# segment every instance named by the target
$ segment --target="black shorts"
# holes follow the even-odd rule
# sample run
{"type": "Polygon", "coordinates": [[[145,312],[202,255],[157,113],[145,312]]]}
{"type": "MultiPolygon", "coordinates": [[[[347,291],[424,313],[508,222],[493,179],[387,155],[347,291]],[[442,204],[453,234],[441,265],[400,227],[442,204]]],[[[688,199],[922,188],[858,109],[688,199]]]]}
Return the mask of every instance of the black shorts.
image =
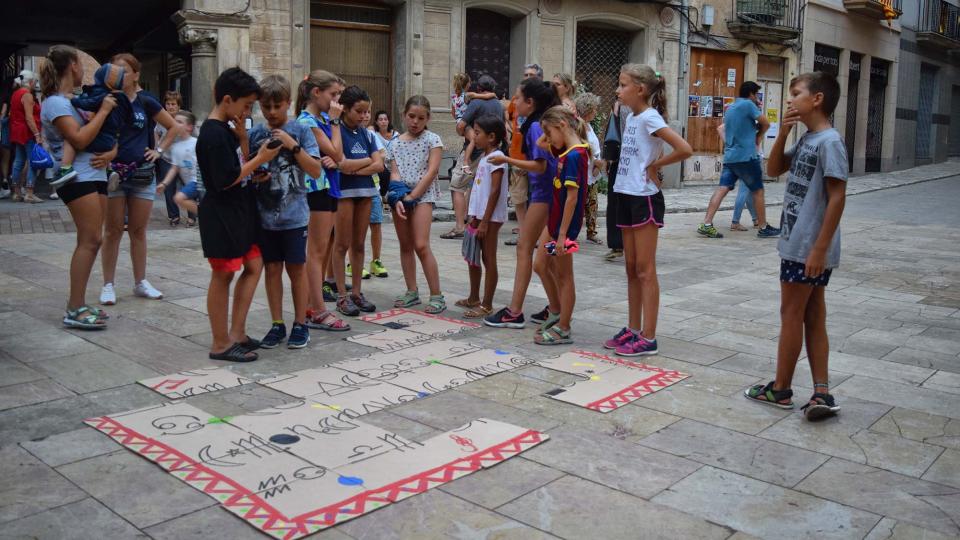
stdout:
{"type": "Polygon", "coordinates": [[[307,200],[310,211],[315,212],[337,212],[338,203],[338,199],[330,196],[328,188],[320,191],[311,192],[307,194],[307,200]]]}
{"type": "Polygon", "coordinates": [[[277,231],[262,229],[261,234],[260,249],[264,263],[279,262],[284,262],[288,264],[305,264],[306,260],[307,233],[307,226],[294,229],[277,231]]]}
{"type": "Polygon", "coordinates": [[[665,203],[662,191],[650,196],[639,196],[620,193],[617,194],[616,225],[619,229],[636,228],[652,222],[661,229],[664,225],[665,203]]]}
{"type": "Polygon", "coordinates": [[[79,198],[92,193],[96,193],[107,196],[107,181],[86,181],[80,182],[74,181],[66,184],[58,188],[56,192],[65,205],[79,198]]]}
{"type": "Polygon", "coordinates": [[[816,287],[827,287],[830,277],[832,273],[832,269],[825,269],[821,275],[812,278],[805,276],[805,264],[793,261],[781,259],[780,281],[783,283],[793,283],[804,284],[816,287]]]}

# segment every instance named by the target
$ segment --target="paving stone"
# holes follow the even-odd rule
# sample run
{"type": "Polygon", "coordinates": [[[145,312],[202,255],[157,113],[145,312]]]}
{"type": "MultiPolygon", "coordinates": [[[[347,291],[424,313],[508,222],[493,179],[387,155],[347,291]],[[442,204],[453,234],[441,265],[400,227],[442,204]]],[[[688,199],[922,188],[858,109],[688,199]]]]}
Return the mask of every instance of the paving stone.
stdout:
{"type": "Polygon", "coordinates": [[[98,538],[122,540],[131,539],[145,539],[150,538],[92,498],[86,498],[79,501],[61,506],[17,520],[3,524],[0,539],[62,540],[86,540],[92,538],[98,538]]]}
{"type": "Polygon", "coordinates": [[[481,470],[439,487],[444,491],[486,508],[494,509],[521,496],[564,476],[563,472],[520,457],[516,457],[498,464],[494,467],[481,470]]]}
{"type": "Polygon", "coordinates": [[[0,350],[24,362],[28,363],[52,358],[56,358],[88,352],[94,352],[98,350],[95,345],[68,332],[61,330],[48,330],[44,331],[21,334],[0,338],[0,350]]]}
{"type": "Polygon", "coordinates": [[[716,395],[687,388],[673,386],[642,398],[642,406],[677,416],[688,418],[748,434],[757,434],[791,413],[779,409],[750,402],[741,396],[732,397],[716,395]]]}
{"type": "Polygon", "coordinates": [[[922,479],[952,486],[960,489],[960,451],[951,449],[946,449],[927,471],[922,477],[922,479]]]}
{"type": "Polygon", "coordinates": [[[828,456],[743,434],[685,419],[640,440],[639,444],[702,463],[786,487],[792,487],[827,460],[828,456]]]}
{"type": "Polygon", "coordinates": [[[547,443],[524,453],[524,457],[550,467],[629,493],[648,498],[699,468],[699,464],[685,459],[581,428],[564,426],[549,432],[551,438],[547,443]],[[631,463],[628,468],[623,463],[631,463]]]}
{"type": "Polygon", "coordinates": [[[906,347],[898,347],[881,358],[883,360],[901,364],[912,365],[928,368],[956,373],[960,373],[960,360],[957,356],[929,351],[923,351],[906,347]]]}
{"type": "MultiPolygon", "coordinates": [[[[737,354],[721,361],[711,366],[719,369],[754,375],[760,378],[760,382],[767,382],[775,376],[776,370],[776,357],[766,357],[742,353],[737,354]]],[[[812,378],[808,362],[805,358],[800,358],[797,363],[794,373],[793,382],[794,387],[801,386],[811,386],[812,378]]],[[[839,372],[835,368],[831,358],[829,365],[829,381],[832,386],[836,385],[850,377],[851,374],[839,372]]]]}
{"type": "Polygon", "coordinates": [[[4,488],[0,492],[0,523],[10,521],[84,499],[86,495],[82,491],[23,449],[15,445],[8,445],[0,448],[0,475],[3,479],[4,488]]]}
{"type": "Polygon", "coordinates": [[[960,394],[960,374],[943,371],[939,371],[932,376],[923,383],[922,387],[941,391],[954,394],[960,394]]]}
{"type": "Polygon", "coordinates": [[[905,438],[955,449],[960,449],[960,420],[902,408],[894,408],[870,427],[871,430],[900,436],[905,438]]]}
{"type": "MultiPolygon", "coordinates": [[[[22,312],[14,310],[0,313],[0,337],[17,336],[24,334],[37,332],[39,330],[53,331],[58,329],[58,327],[46,321],[32,317],[22,312]]],[[[0,286],[0,290],[4,290],[5,287],[0,286]]]]}
{"type": "Polygon", "coordinates": [[[646,501],[592,482],[570,476],[566,476],[499,508],[499,512],[543,530],[564,538],[636,538],[667,539],[685,538],[720,539],[730,536],[730,530],[666,507],[646,501]],[[629,509],[629,511],[609,512],[611,508],[629,509]]]}
{"type": "Polygon", "coordinates": [[[736,352],[743,352],[763,356],[776,357],[777,342],[774,340],[759,338],[735,332],[723,330],[697,340],[697,343],[724,348],[736,352]]]}
{"type": "Polygon", "coordinates": [[[89,427],[84,427],[80,429],[50,436],[39,440],[22,442],[21,446],[48,465],[54,467],[97,456],[117,451],[120,447],[117,443],[104,434],[89,427]]]}
{"type": "Polygon", "coordinates": [[[798,485],[795,489],[820,497],[946,534],[960,535],[960,492],[955,488],[869,467],[837,458],[833,458],[798,485]]]}
{"type": "Polygon", "coordinates": [[[918,527],[908,523],[903,523],[891,518],[883,518],[874,528],[864,540],[948,540],[957,537],[950,535],[950,536],[918,527]]]}
{"type": "Polygon", "coordinates": [[[723,396],[739,396],[747,388],[759,382],[764,382],[760,377],[736,372],[729,370],[716,368],[712,366],[704,366],[662,357],[655,360],[655,365],[660,368],[676,370],[689,375],[688,378],[676,383],[675,387],[680,387],[723,396]]]}
{"type": "Polygon", "coordinates": [[[652,502],[669,506],[762,538],[784,537],[791,538],[863,538],[879,520],[880,516],[736,474],[711,467],[704,467],[653,498],[652,502]]]}
{"type": "Polygon", "coordinates": [[[392,413],[386,410],[374,412],[370,414],[363,415],[362,422],[368,424],[373,425],[402,436],[408,439],[421,442],[441,433],[441,431],[432,427],[426,425],[392,413]]]}
{"type": "Polygon", "coordinates": [[[18,384],[36,381],[46,378],[44,374],[13,358],[8,357],[5,355],[0,355],[0,388],[18,384]]]}
{"type": "Polygon", "coordinates": [[[157,376],[159,373],[109,351],[101,350],[96,352],[36,362],[31,366],[43,372],[65,387],[78,393],[86,393],[134,383],[138,380],[157,376]]]}
{"type": "MultiPolygon", "coordinates": [[[[153,540],[206,540],[214,538],[228,538],[232,540],[261,540],[268,537],[241,518],[218,506],[204,509],[143,529],[153,540]]],[[[348,540],[352,538],[334,528],[309,536],[310,540],[348,540]]]]}
{"type": "Polygon", "coordinates": [[[892,382],[882,381],[861,376],[854,376],[830,390],[838,396],[852,396],[867,400],[872,400],[894,406],[960,419],[960,395],[943,392],[920,387],[912,387],[892,382]]]}
{"type": "Polygon", "coordinates": [[[435,489],[380,509],[372,513],[339,525],[338,530],[358,540],[397,540],[422,537],[449,538],[494,538],[506,540],[536,540],[554,537],[516,521],[467,502],[439,490],[435,489]]]}
{"type": "Polygon", "coordinates": [[[561,422],[566,426],[575,427],[596,431],[620,439],[634,442],[679,420],[679,417],[639,406],[635,402],[603,414],[577,406],[562,402],[543,396],[535,396],[513,404],[516,407],[561,422]]]}
{"type": "MultiPolygon", "coordinates": [[[[737,352],[729,349],[663,337],[658,339],[658,346],[662,356],[696,364],[709,365],[728,357],[737,352]]],[[[655,363],[654,360],[649,363],[655,363]]]]}
{"type": "Polygon", "coordinates": [[[215,504],[216,500],[198,491],[146,460],[124,449],[117,452],[96,457],[62,466],[57,469],[62,475],[91,495],[138,528],[143,528],[166,521],[215,504]]]}
{"type": "Polygon", "coordinates": [[[0,395],[0,411],[69,397],[75,394],[53,381],[45,378],[41,380],[4,387],[0,395]]]}

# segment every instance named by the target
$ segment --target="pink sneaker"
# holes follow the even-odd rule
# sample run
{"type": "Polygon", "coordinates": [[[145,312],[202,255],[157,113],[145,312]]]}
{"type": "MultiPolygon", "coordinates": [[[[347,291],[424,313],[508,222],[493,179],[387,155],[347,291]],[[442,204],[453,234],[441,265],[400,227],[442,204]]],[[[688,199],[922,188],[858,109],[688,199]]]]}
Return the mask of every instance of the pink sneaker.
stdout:
{"type": "Polygon", "coordinates": [[[606,340],[603,344],[604,348],[614,350],[616,349],[628,341],[633,339],[635,335],[633,332],[626,327],[624,327],[611,339],[606,340]]]}
{"type": "Polygon", "coordinates": [[[642,336],[638,335],[633,335],[633,339],[626,342],[616,348],[616,354],[622,356],[626,356],[630,357],[634,356],[653,355],[658,354],[658,349],[656,340],[648,340],[642,336]]]}

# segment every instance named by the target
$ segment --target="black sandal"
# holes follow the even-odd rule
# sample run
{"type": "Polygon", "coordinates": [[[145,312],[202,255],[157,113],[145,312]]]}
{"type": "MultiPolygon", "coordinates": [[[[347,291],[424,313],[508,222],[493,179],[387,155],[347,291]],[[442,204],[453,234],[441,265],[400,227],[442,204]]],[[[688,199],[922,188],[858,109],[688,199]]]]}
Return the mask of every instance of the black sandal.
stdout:
{"type": "Polygon", "coordinates": [[[834,397],[832,395],[817,392],[813,394],[808,403],[801,407],[801,410],[804,414],[807,420],[811,421],[815,421],[827,418],[835,415],[840,411],[840,407],[836,405],[834,397]]]}
{"type": "Polygon", "coordinates": [[[259,340],[246,336],[244,341],[237,344],[247,352],[256,350],[260,348],[261,344],[259,340]]]}
{"type": "Polygon", "coordinates": [[[209,358],[213,360],[217,360],[237,362],[251,362],[255,361],[259,358],[258,354],[247,350],[239,343],[235,343],[224,351],[219,353],[209,353],[209,358]]]}
{"type": "Polygon", "coordinates": [[[773,389],[775,381],[771,381],[765,385],[759,384],[751,387],[744,391],[744,396],[750,400],[784,409],[794,409],[794,404],[791,399],[793,394],[792,389],[776,390],[773,389]]]}
{"type": "Polygon", "coordinates": [[[176,227],[180,225],[181,221],[182,220],[178,217],[174,218],[170,218],[169,221],[169,226],[172,227],[176,227]]]}

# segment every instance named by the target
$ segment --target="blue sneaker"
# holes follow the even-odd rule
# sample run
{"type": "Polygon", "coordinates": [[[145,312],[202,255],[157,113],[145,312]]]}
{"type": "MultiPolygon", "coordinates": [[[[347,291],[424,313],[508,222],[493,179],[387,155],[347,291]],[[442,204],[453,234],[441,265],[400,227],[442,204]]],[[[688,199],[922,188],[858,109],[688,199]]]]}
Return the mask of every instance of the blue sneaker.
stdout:
{"type": "Polygon", "coordinates": [[[285,324],[281,323],[274,323],[269,331],[260,343],[260,347],[266,349],[271,349],[276,348],[287,335],[285,324]]]}
{"type": "Polygon", "coordinates": [[[772,227],[768,224],[763,228],[758,231],[757,236],[760,238],[774,238],[779,237],[781,233],[781,229],[772,227]]]}
{"type": "Polygon", "coordinates": [[[291,330],[290,336],[287,342],[288,348],[293,349],[298,349],[306,347],[310,340],[309,331],[306,326],[298,323],[294,323],[291,330]]]}

